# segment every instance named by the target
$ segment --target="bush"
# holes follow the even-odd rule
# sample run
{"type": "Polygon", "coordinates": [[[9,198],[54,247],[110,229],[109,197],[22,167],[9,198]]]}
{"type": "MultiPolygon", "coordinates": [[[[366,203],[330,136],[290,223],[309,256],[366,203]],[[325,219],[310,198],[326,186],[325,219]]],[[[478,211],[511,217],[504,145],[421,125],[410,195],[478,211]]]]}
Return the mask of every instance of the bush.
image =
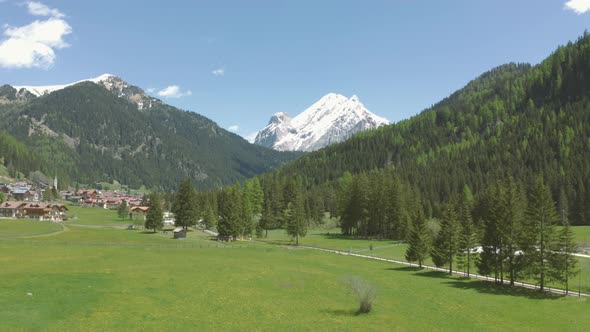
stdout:
{"type": "Polygon", "coordinates": [[[376,291],[375,287],[363,279],[359,277],[353,276],[355,277],[348,277],[343,279],[343,283],[347,285],[352,291],[356,296],[359,303],[359,308],[358,313],[369,313],[372,309],[374,300],[376,296],[376,291]]]}

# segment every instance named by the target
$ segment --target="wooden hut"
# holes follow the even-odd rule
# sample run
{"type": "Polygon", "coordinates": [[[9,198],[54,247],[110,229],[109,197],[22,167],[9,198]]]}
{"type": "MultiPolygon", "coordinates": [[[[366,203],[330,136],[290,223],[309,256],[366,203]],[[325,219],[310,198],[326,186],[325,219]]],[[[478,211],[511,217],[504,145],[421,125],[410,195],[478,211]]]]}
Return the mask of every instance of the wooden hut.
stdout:
{"type": "Polygon", "coordinates": [[[180,227],[173,229],[174,239],[177,239],[186,238],[186,230],[180,227]]]}

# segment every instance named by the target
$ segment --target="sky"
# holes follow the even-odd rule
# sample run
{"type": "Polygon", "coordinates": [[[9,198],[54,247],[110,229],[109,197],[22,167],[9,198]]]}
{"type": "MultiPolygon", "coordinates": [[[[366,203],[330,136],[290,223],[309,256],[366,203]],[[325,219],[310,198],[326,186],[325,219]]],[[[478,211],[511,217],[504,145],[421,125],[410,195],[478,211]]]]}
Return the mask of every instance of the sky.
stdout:
{"type": "Polygon", "coordinates": [[[357,95],[370,111],[393,122],[408,118],[446,97],[486,71],[509,62],[539,63],[559,46],[576,39],[590,26],[590,0],[497,0],[493,1],[453,0],[397,0],[331,1],[286,0],[142,1],[0,0],[0,84],[23,85],[64,84],[111,73],[176,107],[205,115],[223,127],[248,138],[266,125],[272,114],[283,111],[295,116],[326,94],[333,92],[348,96],[357,95]]]}

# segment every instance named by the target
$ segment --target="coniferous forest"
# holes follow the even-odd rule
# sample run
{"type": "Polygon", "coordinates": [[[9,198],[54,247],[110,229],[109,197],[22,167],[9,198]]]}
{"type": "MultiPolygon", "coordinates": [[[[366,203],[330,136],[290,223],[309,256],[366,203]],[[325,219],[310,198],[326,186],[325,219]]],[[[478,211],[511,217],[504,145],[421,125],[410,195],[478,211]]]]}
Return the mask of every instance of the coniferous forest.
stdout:
{"type": "Polygon", "coordinates": [[[575,42],[559,48],[540,65],[508,64],[487,72],[444,100],[410,119],[372,131],[359,134],[347,141],[307,155],[272,172],[217,192],[199,193],[201,210],[207,225],[218,224],[218,228],[227,238],[257,235],[262,236],[270,229],[284,228],[295,238],[305,235],[305,229],[322,223],[325,216],[336,217],[343,235],[367,238],[404,240],[408,243],[407,260],[422,263],[430,257],[437,266],[460,267],[468,271],[476,263],[478,272],[512,284],[523,278],[535,279],[542,289],[549,280],[568,285],[568,281],[577,273],[575,257],[570,254],[576,250],[570,225],[590,225],[590,172],[587,152],[590,148],[590,35],[586,33],[575,42]]]}
{"type": "MultiPolygon", "coordinates": [[[[508,64],[493,69],[467,84],[464,88],[414,117],[395,124],[355,135],[347,141],[309,154],[273,172],[259,177],[267,198],[271,200],[270,206],[284,206],[284,193],[294,179],[309,197],[307,205],[311,215],[318,210],[336,213],[341,189],[351,187],[360,192],[350,201],[360,207],[366,201],[385,207],[376,201],[384,200],[398,204],[396,195],[387,191],[403,191],[403,198],[421,206],[425,217],[442,217],[446,205],[468,185],[476,198],[481,197],[498,182],[511,178],[522,191],[534,184],[537,178],[542,177],[551,192],[552,199],[573,225],[590,225],[590,168],[588,152],[590,148],[590,35],[585,33],[579,39],[559,48],[545,60],[536,66],[525,64],[508,64]]],[[[386,229],[378,229],[377,234],[383,237],[404,237],[409,227],[409,222],[403,222],[386,229]]],[[[343,232],[350,233],[354,230],[344,224],[343,232]]],[[[365,208],[373,214],[376,208],[365,208]]],[[[359,229],[359,235],[369,230],[359,229]]]]}

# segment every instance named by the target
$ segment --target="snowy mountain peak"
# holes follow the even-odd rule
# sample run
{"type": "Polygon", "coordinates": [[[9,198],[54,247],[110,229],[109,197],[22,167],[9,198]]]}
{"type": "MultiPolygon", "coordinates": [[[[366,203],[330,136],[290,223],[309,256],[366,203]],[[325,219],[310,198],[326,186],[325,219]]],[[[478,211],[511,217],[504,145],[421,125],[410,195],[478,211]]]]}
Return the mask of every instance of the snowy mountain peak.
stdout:
{"type": "Polygon", "coordinates": [[[367,110],[355,94],[350,98],[334,93],[329,93],[291,120],[287,113],[281,112],[272,116],[268,125],[259,132],[254,143],[283,151],[312,151],[347,139],[357,132],[376,128],[390,123],[385,119],[377,116],[367,110]]]}
{"type": "Polygon", "coordinates": [[[271,116],[269,123],[273,123],[278,124],[285,122],[290,122],[291,120],[290,116],[285,112],[279,112],[271,116]]]}
{"type": "Polygon", "coordinates": [[[151,107],[158,100],[149,96],[140,88],[129,84],[120,78],[112,74],[105,73],[97,77],[66,84],[59,85],[39,86],[12,86],[21,94],[28,92],[37,97],[52,93],[83,82],[92,82],[102,86],[112,93],[137,105],[139,111],[151,107]]]}
{"type": "Polygon", "coordinates": [[[87,79],[71,83],[58,85],[38,86],[13,86],[16,90],[21,91],[19,90],[24,89],[36,96],[40,96],[51,93],[82,82],[88,82],[86,81],[97,83],[97,84],[117,77],[111,74],[104,74],[95,78],[87,79]]]}

